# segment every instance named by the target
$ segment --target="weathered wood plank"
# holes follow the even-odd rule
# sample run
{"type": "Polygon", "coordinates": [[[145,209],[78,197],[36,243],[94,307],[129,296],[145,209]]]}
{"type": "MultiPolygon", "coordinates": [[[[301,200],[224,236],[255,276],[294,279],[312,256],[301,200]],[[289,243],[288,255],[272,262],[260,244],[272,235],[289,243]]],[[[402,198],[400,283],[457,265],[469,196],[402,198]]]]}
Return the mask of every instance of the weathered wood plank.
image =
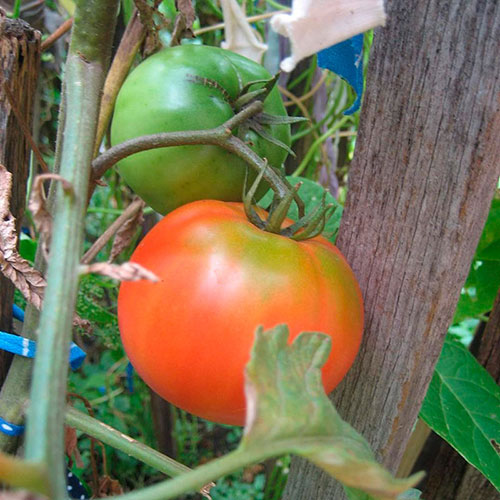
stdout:
{"type": "MultiPolygon", "coordinates": [[[[333,399],[343,417],[367,438],[381,461],[392,470],[396,470],[429,383],[486,217],[500,171],[500,97],[498,43],[500,36],[500,3],[496,0],[457,0],[453,2],[434,0],[388,0],[388,25],[376,34],[370,63],[367,87],[346,205],[338,242],[359,279],[365,300],[366,322],[364,341],[355,365],[333,395],[333,399]]],[[[287,500],[344,498],[340,486],[310,465],[295,460],[285,495],[287,500]]]]}
{"type": "MultiPolygon", "coordinates": [[[[7,19],[0,13],[0,161],[13,175],[13,190],[11,198],[11,211],[16,218],[19,230],[25,203],[26,183],[28,175],[30,149],[13,108],[13,104],[6,94],[5,85],[9,89],[18,110],[25,122],[29,127],[32,120],[33,100],[35,95],[40,57],[40,33],[30,28],[24,21],[7,19]]],[[[12,304],[14,289],[10,281],[0,275],[0,330],[11,331],[12,304]]],[[[0,350],[0,387],[3,381],[9,366],[10,356],[5,352],[0,350]]]]}

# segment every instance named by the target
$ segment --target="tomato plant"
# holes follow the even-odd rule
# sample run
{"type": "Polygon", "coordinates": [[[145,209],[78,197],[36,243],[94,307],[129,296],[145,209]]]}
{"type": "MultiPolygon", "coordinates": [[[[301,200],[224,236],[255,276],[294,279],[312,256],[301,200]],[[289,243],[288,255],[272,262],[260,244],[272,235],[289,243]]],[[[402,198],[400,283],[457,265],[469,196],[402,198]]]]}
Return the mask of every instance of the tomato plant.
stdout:
{"type": "MultiPolygon", "coordinates": [[[[272,76],[260,65],[234,53],[219,48],[199,45],[182,45],[166,49],[148,58],[129,75],[118,95],[111,130],[111,142],[116,144],[139,136],[163,132],[208,129],[222,124],[238,111],[237,99],[246,85],[253,81],[268,79],[272,76]]],[[[246,164],[232,153],[213,145],[166,147],[140,152],[119,162],[119,171],[127,183],[154,209],[164,214],[183,204],[200,199],[241,200],[246,164]]],[[[260,134],[251,129],[240,131],[241,138],[260,156],[267,159],[272,166],[280,168],[288,151],[272,140],[277,140],[290,147],[290,126],[282,123],[263,123],[255,125],[260,134]],[[270,141],[261,135],[274,138],[270,141]]],[[[274,87],[264,102],[264,113],[276,116],[287,116],[278,90],[274,87]]],[[[264,82],[249,86],[251,91],[261,88],[264,82]]],[[[250,181],[256,176],[250,171],[250,181]]]]}
{"type": "Polygon", "coordinates": [[[244,367],[249,358],[255,330],[258,325],[269,328],[281,323],[289,324],[291,342],[301,331],[321,331],[332,337],[332,352],[323,369],[324,388],[328,393],[338,384],[352,364],[360,344],[363,322],[362,298],[354,275],[338,248],[321,236],[299,242],[280,235],[262,231],[248,221],[242,204],[205,200],[187,204],[166,216],[142,240],[131,259],[155,273],[162,281],[155,283],[145,281],[121,283],[118,301],[118,317],[123,344],[132,363],[143,379],[161,396],[176,405],[197,415],[217,422],[243,425],[245,413],[244,384],[244,367]]]}

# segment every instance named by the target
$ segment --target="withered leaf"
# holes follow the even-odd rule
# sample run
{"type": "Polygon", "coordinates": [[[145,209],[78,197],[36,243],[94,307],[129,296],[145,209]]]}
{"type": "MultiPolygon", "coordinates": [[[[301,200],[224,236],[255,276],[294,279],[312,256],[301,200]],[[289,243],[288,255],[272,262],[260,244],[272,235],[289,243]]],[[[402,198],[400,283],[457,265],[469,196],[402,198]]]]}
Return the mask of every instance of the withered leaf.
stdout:
{"type": "Polygon", "coordinates": [[[50,173],[37,175],[33,183],[33,187],[28,206],[32,214],[35,226],[40,235],[40,239],[43,245],[43,249],[46,259],[48,255],[48,249],[50,245],[52,230],[52,217],[46,206],[46,200],[43,186],[43,182],[48,179],[60,181],[64,190],[67,192],[72,192],[72,185],[65,179],[59,175],[50,173]]]}
{"type": "Polygon", "coordinates": [[[124,223],[117,232],[113,241],[109,262],[113,262],[116,257],[130,244],[135,234],[137,227],[143,223],[143,209],[146,204],[140,200],[140,208],[128,219],[124,223]]]}
{"type": "Polygon", "coordinates": [[[192,0],[176,0],[175,2],[177,10],[184,15],[185,21],[185,29],[190,31],[192,27],[194,21],[196,17],[195,11],[193,5],[192,0]]]}
{"type": "Polygon", "coordinates": [[[123,281],[131,281],[148,280],[154,282],[161,281],[155,274],[141,266],[140,264],[133,262],[127,262],[119,265],[103,262],[98,262],[92,264],[80,266],[80,271],[82,274],[91,273],[99,274],[123,281]]]}
{"type": "MultiPolygon", "coordinates": [[[[9,207],[12,183],[12,174],[0,163],[0,217],[3,221],[0,225],[0,270],[4,276],[11,280],[16,287],[21,292],[28,302],[34,305],[37,309],[41,309],[46,281],[42,274],[37,270],[31,266],[30,262],[21,257],[17,249],[18,236],[16,230],[16,220],[10,212],[9,207]]],[[[73,323],[86,331],[90,331],[90,324],[87,320],[83,320],[75,314],[73,323]]]]}
{"type": "Polygon", "coordinates": [[[113,479],[109,476],[105,475],[99,479],[99,484],[98,488],[97,497],[102,497],[118,495],[123,494],[123,489],[118,481],[113,479]]]}
{"type": "Polygon", "coordinates": [[[71,469],[73,461],[73,457],[78,468],[83,468],[84,465],[79,451],[77,445],[77,438],[76,429],[72,427],[66,426],[65,429],[65,453],[69,460],[69,466],[71,469]]]}
{"type": "Polygon", "coordinates": [[[21,257],[17,249],[18,235],[17,237],[15,219],[10,212],[9,207],[12,183],[12,176],[3,165],[0,164],[0,215],[2,219],[2,223],[0,226],[0,270],[21,292],[27,301],[31,302],[35,307],[40,308],[42,303],[43,293],[46,283],[40,272],[33,268],[29,262],[21,257]]]}

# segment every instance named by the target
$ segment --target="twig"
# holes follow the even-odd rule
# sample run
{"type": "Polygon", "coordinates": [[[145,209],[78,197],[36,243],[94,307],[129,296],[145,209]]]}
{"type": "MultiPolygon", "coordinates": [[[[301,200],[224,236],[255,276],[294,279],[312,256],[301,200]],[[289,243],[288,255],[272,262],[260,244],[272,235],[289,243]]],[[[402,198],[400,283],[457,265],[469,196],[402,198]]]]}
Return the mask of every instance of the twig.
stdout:
{"type": "Polygon", "coordinates": [[[70,30],[73,24],[73,18],[70,18],[63,23],[48,37],[41,43],[41,48],[42,52],[48,49],[61,37],[70,30]]]}
{"type": "Polygon", "coordinates": [[[299,105],[298,102],[302,103],[314,95],[318,91],[325,81],[327,77],[327,73],[328,72],[324,71],[321,76],[317,83],[305,94],[300,97],[296,96],[286,89],[282,87],[279,87],[280,92],[286,96],[291,100],[284,103],[286,107],[293,105],[299,105]]]}
{"type": "MultiPolygon", "coordinates": [[[[252,16],[246,18],[247,22],[251,23],[256,22],[267,19],[271,17],[277,13],[284,13],[291,12],[290,8],[285,9],[252,16]]],[[[194,31],[195,37],[205,33],[225,28],[225,23],[220,23],[201,28],[194,31]]]]}
{"type": "Polygon", "coordinates": [[[49,169],[36,143],[33,138],[29,129],[21,113],[20,112],[13,94],[9,88],[7,82],[4,82],[4,91],[9,101],[9,103],[12,109],[20,127],[23,133],[38,161],[44,173],[50,173],[49,169]]]}
{"type": "Polygon", "coordinates": [[[113,236],[127,220],[131,218],[144,206],[144,202],[140,199],[135,199],[124,211],[99,237],[93,244],[89,250],[83,255],[81,262],[83,264],[89,264],[104,247],[113,236]]]}
{"type": "Polygon", "coordinates": [[[175,477],[191,470],[191,469],[160,453],[155,450],[116,430],[94,418],[83,413],[69,406],[66,411],[66,424],[71,426],[106,444],[126,453],[171,477],[175,477]]]}
{"type": "MultiPolygon", "coordinates": [[[[290,191],[291,187],[287,181],[272,168],[266,168],[266,162],[250,149],[246,144],[231,133],[231,129],[235,128],[246,120],[262,111],[263,102],[255,101],[223,124],[213,129],[192,131],[183,131],[153,134],[128,140],[109,149],[92,162],[92,178],[94,182],[116,163],[124,158],[141,151],[163,147],[185,145],[197,145],[201,144],[216,145],[234,153],[252,167],[259,172],[264,169],[264,178],[279,197],[283,197],[290,191]]],[[[300,216],[304,215],[304,203],[295,192],[294,199],[297,204],[300,216]]]]}

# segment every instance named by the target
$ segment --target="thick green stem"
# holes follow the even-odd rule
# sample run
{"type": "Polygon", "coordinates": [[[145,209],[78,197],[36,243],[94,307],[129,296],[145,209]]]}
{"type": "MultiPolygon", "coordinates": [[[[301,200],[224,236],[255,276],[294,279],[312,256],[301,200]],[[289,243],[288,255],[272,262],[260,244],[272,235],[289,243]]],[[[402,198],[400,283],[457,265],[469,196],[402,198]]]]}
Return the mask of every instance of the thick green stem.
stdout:
{"type": "Polygon", "coordinates": [[[83,243],[83,225],[100,98],[109,55],[115,21],[118,4],[118,0],[80,0],[77,4],[73,33],[65,74],[66,117],[64,124],[60,174],[72,185],[73,190],[69,193],[57,186],[54,208],[54,219],[50,258],[48,266],[47,287],[39,327],[39,336],[31,392],[31,402],[28,412],[26,439],[26,458],[47,465],[51,499],[58,500],[67,498],[64,469],[64,422],[68,355],[78,283],[78,269],[83,243]]]}
{"type": "Polygon", "coordinates": [[[97,420],[73,408],[69,407],[66,413],[66,423],[80,431],[99,440],[108,445],[125,453],[171,477],[175,477],[190,471],[191,469],[149,447],[97,420]]]}

